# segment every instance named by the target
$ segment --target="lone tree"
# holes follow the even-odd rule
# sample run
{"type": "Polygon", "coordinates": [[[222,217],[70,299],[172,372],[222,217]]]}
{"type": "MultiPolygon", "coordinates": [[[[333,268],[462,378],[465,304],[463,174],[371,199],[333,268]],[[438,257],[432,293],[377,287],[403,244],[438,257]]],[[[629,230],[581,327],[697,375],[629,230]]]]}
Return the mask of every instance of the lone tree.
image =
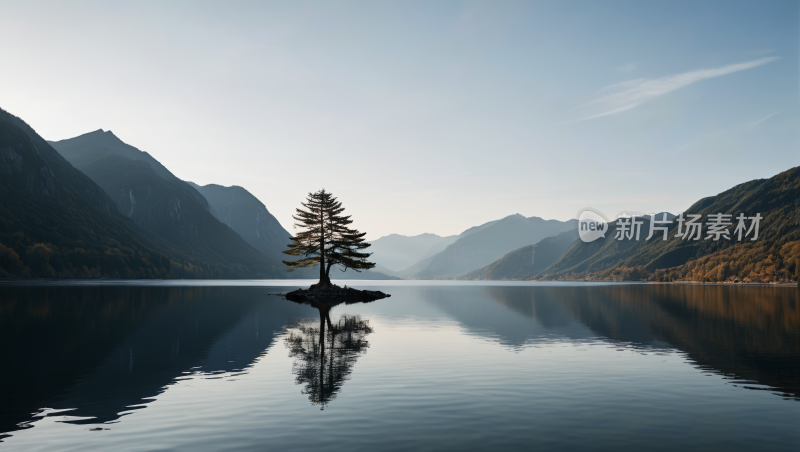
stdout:
{"type": "Polygon", "coordinates": [[[348,227],[352,222],[349,216],[342,216],[344,209],[341,203],[329,192],[323,189],[315,193],[309,193],[305,202],[300,204],[306,209],[297,208],[293,217],[296,221],[295,228],[303,229],[292,238],[287,250],[282,252],[288,255],[301,257],[300,259],[282,262],[289,267],[288,272],[301,268],[319,266],[320,276],[319,282],[314,286],[319,287],[331,286],[329,274],[332,267],[339,266],[343,272],[349,268],[358,271],[374,268],[375,264],[365,260],[372,254],[360,252],[371,245],[363,240],[366,234],[348,227]]]}

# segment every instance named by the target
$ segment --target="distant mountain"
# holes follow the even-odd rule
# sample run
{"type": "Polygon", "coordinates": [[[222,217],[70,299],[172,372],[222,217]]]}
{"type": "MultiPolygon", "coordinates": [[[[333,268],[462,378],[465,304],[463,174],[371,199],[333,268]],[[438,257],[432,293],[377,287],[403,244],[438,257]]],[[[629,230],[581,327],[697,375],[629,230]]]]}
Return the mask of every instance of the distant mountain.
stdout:
{"type": "Polygon", "coordinates": [[[96,131],[73,138],[51,143],[64,157],[106,191],[122,213],[136,223],[154,240],[173,253],[213,266],[220,264],[237,274],[280,276],[278,264],[253,247],[229,227],[218,220],[210,213],[207,200],[193,187],[177,178],[148,154],[124,143],[110,132],[96,131]]]}
{"type": "Polygon", "coordinates": [[[442,249],[456,240],[458,236],[443,237],[429,233],[426,233],[414,236],[406,236],[395,234],[381,237],[371,242],[371,246],[367,251],[373,253],[370,260],[393,272],[400,271],[418,262],[426,257],[431,249],[437,246],[442,249]]]}
{"type": "Polygon", "coordinates": [[[376,264],[376,266],[371,270],[370,271],[378,272],[384,274],[388,276],[397,277],[397,272],[388,269],[378,264],[376,264]]]}
{"type": "Polygon", "coordinates": [[[189,182],[187,183],[194,188],[207,200],[212,214],[221,222],[227,225],[236,232],[248,243],[277,263],[292,258],[282,253],[290,242],[291,234],[283,228],[274,216],[269,212],[264,204],[244,188],[237,186],[226,187],[214,184],[202,186],[189,182]]]}
{"type": "Polygon", "coordinates": [[[0,109],[0,277],[44,277],[87,278],[91,277],[136,278],[194,277],[199,269],[191,263],[169,255],[150,239],[131,221],[120,214],[113,202],[101,187],[71,165],[29,126],[25,122],[0,109]]]}
{"type": "Polygon", "coordinates": [[[462,235],[450,236],[446,237],[441,241],[433,246],[421,256],[419,261],[417,263],[423,260],[425,260],[441,252],[453,243],[463,236],[463,232],[462,235]]]}
{"type": "MultiPolygon", "coordinates": [[[[495,220],[482,224],[478,226],[474,226],[466,230],[459,234],[459,238],[465,237],[474,233],[481,231],[498,223],[503,219],[499,220],[495,220]]],[[[520,216],[522,215],[516,214],[515,215],[511,215],[511,217],[520,216]]]]}
{"type": "Polygon", "coordinates": [[[402,279],[412,279],[413,276],[425,270],[429,266],[435,255],[427,257],[414,265],[393,274],[402,279]]]}
{"type": "Polygon", "coordinates": [[[552,236],[576,227],[577,220],[571,220],[564,222],[556,220],[546,220],[536,217],[529,218],[516,214],[469,229],[460,235],[458,240],[439,253],[431,257],[430,263],[424,269],[412,275],[410,279],[451,279],[456,276],[465,274],[489,264],[511,251],[524,246],[534,244],[547,237],[552,236]]]}
{"type": "MultiPolygon", "coordinates": [[[[800,167],[795,167],[768,179],[756,180],[741,184],[717,195],[699,200],[683,214],[700,214],[703,222],[703,233],[700,240],[686,240],[676,237],[677,221],[669,226],[669,239],[665,241],[656,239],[644,240],[645,232],[639,241],[625,239],[621,241],[615,238],[616,222],[611,222],[607,236],[590,243],[574,242],[560,259],[538,276],[545,279],[648,279],[656,281],[736,281],[769,282],[794,280],[800,272],[800,167]],[[731,214],[732,224],[728,229],[731,239],[707,240],[707,214],[731,214]],[[749,217],[761,214],[758,240],[752,242],[749,236],[740,242],[733,235],[737,222],[734,218],[741,213],[749,217]]],[[[649,231],[649,222],[645,217],[643,231],[649,231]]]]}
{"type": "Polygon", "coordinates": [[[424,271],[432,261],[434,256],[445,250],[446,248],[459,239],[490,226],[501,220],[494,220],[479,226],[469,228],[460,234],[455,236],[448,236],[434,245],[423,254],[416,263],[403,269],[392,273],[386,272],[385,273],[404,279],[408,279],[417,274],[424,271]]]}
{"type": "Polygon", "coordinates": [[[533,278],[560,258],[568,247],[578,240],[578,232],[575,228],[544,239],[535,244],[522,247],[510,252],[491,264],[462,276],[458,279],[473,280],[528,280],[533,278]]]}

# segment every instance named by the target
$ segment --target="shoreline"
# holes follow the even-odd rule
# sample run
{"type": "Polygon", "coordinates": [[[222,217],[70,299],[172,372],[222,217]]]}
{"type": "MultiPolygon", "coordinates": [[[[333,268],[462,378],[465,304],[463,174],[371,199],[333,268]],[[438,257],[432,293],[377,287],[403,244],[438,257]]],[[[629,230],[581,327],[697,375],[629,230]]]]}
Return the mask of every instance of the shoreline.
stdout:
{"type": "MultiPolygon", "coordinates": [[[[245,286],[247,282],[257,282],[272,281],[282,283],[296,283],[291,285],[305,286],[305,282],[314,280],[263,279],[120,279],[88,278],[84,279],[38,278],[0,278],[0,285],[29,284],[39,284],[43,285],[65,283],[114,284],[129,284],[136,285],[151,282],[162,282],[180,285],[182,283],[197,283],[208,282],[212,285],[217,285],[221,282],[235,282],[245,286]]],[[[677,285],[707,285],[751,287],[758,286],[800,288],[796,282],[762,283],[752,282],[748,283],[742,282],[707,282],[685,281],[624,281],[602,280],[510,280],[506,279],[498,280],[464,280],[452,279],[430,280],[408,280],[389,279],[385,280],[346,280],[373,285],[383,282],[395,283],[399,281],[432,283],[439,281],[452,283],[460,281],[465,283],[498,282],[535,283],[539,282],[546,283],[560,282],[565,283],[577,283],[652,284],[677,285]]]]}

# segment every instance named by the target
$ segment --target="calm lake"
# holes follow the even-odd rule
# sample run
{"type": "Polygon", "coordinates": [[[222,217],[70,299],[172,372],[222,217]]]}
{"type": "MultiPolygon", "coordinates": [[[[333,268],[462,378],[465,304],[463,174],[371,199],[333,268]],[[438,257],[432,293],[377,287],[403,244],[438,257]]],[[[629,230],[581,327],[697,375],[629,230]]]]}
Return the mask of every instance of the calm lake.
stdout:
{"type": "Polygon", "coordinates": [[[338,305],[326,313],[270,294],[310,285],[304,281],[183,281],[179,282],[67,283],[36,285],[0,285],[0,450],[425,450],[552,449],[589,450],[635,449],[800,450],[800,293],[796,288],[625,284],[369,281],[343,281],[338,283],[387,292],[392,297],[370,303],[338,305]]]}

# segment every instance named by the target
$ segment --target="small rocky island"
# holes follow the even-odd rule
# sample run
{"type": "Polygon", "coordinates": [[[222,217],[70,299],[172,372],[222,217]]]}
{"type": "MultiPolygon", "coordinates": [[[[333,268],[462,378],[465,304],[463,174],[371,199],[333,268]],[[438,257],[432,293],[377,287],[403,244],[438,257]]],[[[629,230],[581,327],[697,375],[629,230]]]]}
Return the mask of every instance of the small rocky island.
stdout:
{"type": "Polygon", "coordinates": [[[304,303],[314,303],[331,304],[346,303],[369,302],[389,297],[391,295],[378,291],[362,290],[334,285],[324,285],[314,284],[308,289],[300,289],[290,292],[285,295],[286,299],[297,302],[304,303]]]}

